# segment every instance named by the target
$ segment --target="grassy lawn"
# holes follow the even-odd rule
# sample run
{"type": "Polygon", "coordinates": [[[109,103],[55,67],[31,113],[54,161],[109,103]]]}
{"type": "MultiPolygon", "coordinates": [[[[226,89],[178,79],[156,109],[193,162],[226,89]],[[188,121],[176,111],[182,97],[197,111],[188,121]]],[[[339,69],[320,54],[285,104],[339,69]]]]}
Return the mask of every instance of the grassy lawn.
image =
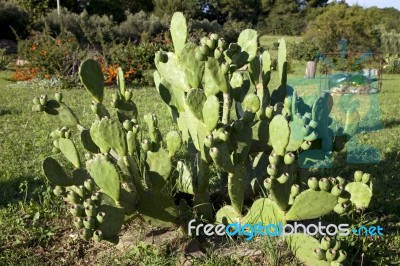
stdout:
{"type": "MultiPolygon", "coordinates": [[[[179,258],[166,248],[157,248],[132,241],[128,253],[120,254],[107,244],[84,243],[69,237],[73,232],[62,202],[54,197],[42,174],[41,165],[44,158],[51,154],[52,144],[47,134],[58,126],[42,114],[31,112],[32,97],[44,94],[52,95],[57,91],[49,89],[11,85],[10,72],[0,72],[0,265],[40,265],[95,264],[97,251],[112,250],[116,252],[102,257],[98,264],[135,265],[140,261],[147,265],[175,265],[179,258]]],[[[373,207],[357,216],[357,222],[362,223],[380,224],[384,229],[385,237],[373,238],[358,238],[348,242],[351,253],[349,257],[354,260],[354,265],[359,263],[362,257],[365,265],[386,265],[392,262],[400,263],[400,257],[398,249],[400,245],[400,195],[400,181],[399,177],[400,161],[400,113],[399,109],[400,89],[400,75],[383,75],[383,91],[374,98],[379,100],[383,130],[360,132],[357,139],[359,144],[373,146],[379,151],[382,161],[376,164],[347,164],[344,154],[339,154],[335,167],[327,171],[333,176],[341,175],[348,176],[356,169],[371,173],[374,178],[376,195],[373,207]]],[[[159,118],[159,129],[164,133],[175,127],[169,115],[169,111],[153,87],[135,88],[133,98],[138,107],[141,116],[149,112],[155,112],[159,118]]],[[[272,265],[296,264],[291,255],[277,241],[266,238],[254,243],[247,243],[248,248],[262,249],[264,259],[272,265]]],[[[76,113],[83,125],[90,126],[93,115],[90,109],[91,98],[83,89],[71,89],[63,91],[65,101],[76,113]]],[[[233,256],[226,258],[219,256],[213,252],[209,252],[206,257],[195,260],[196,264],[208,265],[253,264],[258,262],[250,259],[239,260],[233,256]]],[[[294,72],[289,78],[302,78],[304,71],[304,63],[294,65],[294,72]]],[[[360,95],[356,98],[364,109],[370,106],[371,99],[366,95],[360,95]]],[[[106,103],[110,101],[112,88],[106,90],[106,103]]],[[[274,40],[270,38],[269,43],[260,38],[263,45],[270,46],[274,40]]],[[[292,37],[288,42],[299,40],[292,37]]],[[[276,81],[277,77],[271,79],[276,81]]]]}
{"type": "Polygon", "coordinates": [[[265,48],[269,48],[273,47],[273,43],[277,42],[282,38],[284,38],[287,43],[290,43],[297,42],[301,41],[302,37],[298,36],[284,36],[268,35],[264,35],[260,37],[259,41],[261,46],[265,48]]]}

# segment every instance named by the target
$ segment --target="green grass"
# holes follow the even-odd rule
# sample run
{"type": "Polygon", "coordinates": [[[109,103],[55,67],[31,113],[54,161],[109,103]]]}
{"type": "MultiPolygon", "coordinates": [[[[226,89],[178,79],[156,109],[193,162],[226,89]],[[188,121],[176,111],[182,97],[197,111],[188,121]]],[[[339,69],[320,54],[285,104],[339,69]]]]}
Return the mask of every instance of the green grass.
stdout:
{"type": "MultiPolygon", "coordinates": [[[[41,163],[46,156],[50,155],[52,146],[48,136],[49,132],[59,126],[42,114],[30,112],[32,98],[45,93],[52,95],[57,91],[50,89],[16,86],[8,87],[11,72],[0,72],[0,249],[0,265],[26,265],[60,264],[56,251],[59,240],[64,239],[63,247],[67,247],[63,254],[65,260],[62,264],[75,263],[75,256],[83,263],[103,246],[83,245],[80,241],[65,240],[65,232],[71,233],[68,220],[62,203],[53,196],[44,179],[41,169],[41,163]]],[[[357,168],[374,175],[376,196],[373,207],[357,219],[358,223],[369,222],[382,225],[386,236],[378,238],[359,238],[348,242],[351,257],[358,263],[363,256],[365,265],[386,265],[393,261],[399,262],[400,230],[399,218],[400,214],[400,181],[398,172],[400,168],[400,112],[398,107],[400,95],[400,75],[384,75],[383,90],[378,96],[382,118],[383,130],[362,133],[357,137],[360,144],[373,146],[381,153],[382,162],[378,164],[347,164],[343,155],[337,156],[337,165],[327,171],[331,175],[349,176],[357,168]]],[[[157,113],[160,130],[164,133],[175,127],[169,115],[169,111],[154,88],[134,88],[134,99],[141,115],[150,112],[157,113]]],[[[156,250],[152,247],[138,247],[134,245],[130,253],[123,255],[111,255],[108,259],[110,263],[122,265],[141,261],[149,264],[174,265],[179,258],[166,250],[156,250]]],[[[63,90],[65,102],[70,105],[85,126],[89,126],[93,117],[90,107],[91,98],[84,90],[80,89],[63,90]]],[[[264,240],[259,244],[253,244],[264,251],[264,256],[272,264],[279,265],[288,264],[291,258],[285,255],[285,251],[275,248],[275,241],[264,240]]],[[[221,265],[245,263],[249,265],[257,263],[249,259],[223,258],[210,251],[205,258],[197,259],[195,265],[221,265]]],[[[288,79],[303,77],[305,63],[293,65],[294,72],[288,79]]],[[[369,99],[367,95],[356,96],[363,108],[368,107],[369,99]]],[[[273,72],[271,88],[277,87],[277,73],[273,72]]],[[[112,89],[106,89],[106,99],[111,99],[112,89]]]]}
{"type": "Polygon", "coordinates": [[[297,42],[301,41],[302,37],[298,36],[286,36],[268,35],[264,35],[259,38],[260,46],[264,48],[269,48],[273,47],[274,42],[278,42],[281,38],[284,38],[287,43],[290,43],[297,42]]]}

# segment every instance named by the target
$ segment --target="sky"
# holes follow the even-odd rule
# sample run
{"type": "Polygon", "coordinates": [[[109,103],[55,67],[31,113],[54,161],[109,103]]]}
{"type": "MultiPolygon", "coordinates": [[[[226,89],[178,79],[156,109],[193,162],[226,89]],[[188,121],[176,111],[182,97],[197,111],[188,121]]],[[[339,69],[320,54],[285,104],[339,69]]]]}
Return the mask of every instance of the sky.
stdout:
{"type": "Polygon", "coordinates": [[[400,10],[400,0],[346,0],[346,2],[350,5],[357,4],[364,7],[369,7],[376,6],[380,8],[389,7],[393,7],[399,10],[400,10]]]}

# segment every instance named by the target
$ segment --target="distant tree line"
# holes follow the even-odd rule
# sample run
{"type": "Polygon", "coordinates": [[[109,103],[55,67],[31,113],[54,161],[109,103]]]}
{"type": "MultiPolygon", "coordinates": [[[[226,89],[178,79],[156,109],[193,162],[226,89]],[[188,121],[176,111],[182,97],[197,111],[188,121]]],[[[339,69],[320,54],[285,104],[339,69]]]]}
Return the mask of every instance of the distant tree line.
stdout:
{"type": "MultiPolygon", "coordinates": [[[[330,3],[326,0],[185,0],[87,0],[60,0],[61,6],[69,12],[79,14],[84,11],[91,15],[107,16],[118,24],[123,23],[131,18],[133,14],[143,11],[149,14],[159,17],[161,22],[167,22],[175,11],[180,11],[184,13],[193,29],[198,31],[200,35],[212,31],[219,31],[229,38],[235,39],[238,33],[233,30],[248,27],[254,28],[262,34],[287,35],[304,35],[303,39],[312,43],[325,52],[338,50],[338,40],[345,38],[349,40],[349,49],[366,49],[379,50],[385,45],[385,50],[390,49],[387,33],[396,34],[400,33],[400,11],[393,8],[363,8],[359,6],[349,6],[343,1],[334,1],[330,3]]],[[[0,38],[11,38],[14,34],[11,27],[21,36],[28,34],[30,27],[26,28],[27,23],[32,27],[52,10],[56,8],[56,0],[0,0],[0,26],[3,30],[0,38]]]]}

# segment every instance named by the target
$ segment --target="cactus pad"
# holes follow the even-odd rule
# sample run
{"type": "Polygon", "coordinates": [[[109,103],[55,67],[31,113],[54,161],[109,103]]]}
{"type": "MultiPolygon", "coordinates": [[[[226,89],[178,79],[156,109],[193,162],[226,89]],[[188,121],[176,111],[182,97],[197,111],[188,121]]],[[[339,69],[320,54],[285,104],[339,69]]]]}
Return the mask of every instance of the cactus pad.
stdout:
{"type": "Polygon", "coordinates": [[[97,61],[91,59],[87,59],[80,65],[79,72],[80,78],[83,85],[96,100],[96,101],[101,103],[103,101],[104,91],[104,77],[100,66],[97,61]]]}
{"type": "Polygon", "coordinates": [[[186,104],[194,116],[199,120],[203,120],[203,115],[202,113],[204,104],[207,98],[206,97],[203,90],[198,88],[192,88],[188,93],[186,99],[186,104]]]}
{"type": "Polygon", "coordinates": [[[320,217],[329,213],[333,210],[339,199],[330,192],[322,191],[315,191],[310,189],[301,193],[296,197],[292,206],[286,214],[286,219],[289,221],[296,221],[312,219],[320,217]]]}
{"type": "Polygon", "coordinates": [[[90,134],[92,138],[96,145],[100,148],[102,152],[107,152],[110,148],[114,148],[120,156],[124,156],[127,154],[127,150],[126,135],[125,131],[120,123],[112,119],[104,118],[100,121],[94,122],[90,130],[90,134]]]}
{"type": "Polygon", "coordinates": [[[167,151],[161,148],[157,152],[147,151],[147,163],[149,166],[149,176],[153,189],[159,191],[166,183],[171,172],[172,168],[172,164],[171,160],[167,151]]]}
{"type": "Polygon", "coordinates": [[[216,223],[221,224],[228,224],[236,222],[240,220],[242,216],[241,215],[233,206],[229,205],[225,205],[225,206],[218,210],[218,211],[215,218],[216,223]]]}
{"type": "Polygon", "coordinates": [[[311,236],[305,234],[299,233],[289,236],[286,240],[289,247],[293,252],[298,259],[303,263],[308,266],[331,266],[330,262],[322,260],[313,255],[315,249],[319,248],[320,242],[316,239],[311,236]]]}
{"type": "Polygon", "coordinates": [[[199,61],[192,55],[196,53],[197,47],[194,43],[187,43],[183,48],[181,52],[180,59],[182,66],[189,84],[192,88],[197,88],[200,86],[204,71],[204,62],[199,61]]]}
{"type": "Polygon", "coordinates": [[[246,95],[243,101],[242,106],[243,110],[246,111],[253,113],[256,113],[260,108],[260,100],[258,96],[254,94],[250,94],[246,95]]]}
{"type": "Polygon", "coordinates": [[[242,67],[246,62],[250,62],[251,61],[257,56],[258,49],[258,45],[257,38],[258,40],[258,35],[256,31],[251,29],[244,29],[240,34],[238,38],[238,44],[242,50],[233,58],[232,62],[237,65],[238,68],[242,67]]]}
{"type": "Polygon", "coordinates": [[[118,234],[120,231],[124,221],[124,209],[105,204],[104,205],[100,205],[98,208],[98,213],[103,213],[105,214],[104,219],[98,226],[98,230],[101,230],[104,239],[106,239],[112,241],[112,242],[117,240],[115,239],[118,238],[118,234]]]}
{"type": "Polygon", "coordinates": [[[155,63],[158,71],[165,81],[173,87],[182,91],[187,92],[189,91],[190,87],[186,77],[185,72],[178,59],[174,53],[169,52],[167,53],[168,57],[168,61],[164,63],[156,60],[155,63]]]}
{"type": "Polygon", "coordinates": [[[90,134],[90,131],[86,129],[85,129],[81,131],[80,137],[83,147],[90,152],[94,153],[98,153],[100,150],[98,146],[94,143],[90,134]]]}
{"type": "Polygon", "coordinates": [[[126,89],[125,84],[125,80],[123,71],[121,67],[118,67],[117,78],[117,84],[119,88],[119,90],[122,96],[123,96],[124,98],[126,89]]]}
{"type": "Polygon", "coordinates": [[[182,144],[182,140],[180,134],[176,131],[171,131],[167,133],[166,138],[167,148],[170,154],[173,155],[177,153],[181,148],[182,144]]]}
{"type": "Polygon", "coordinates": [[[175,12],[171,20],[170,30],[175,52],[179,57],[183,48],[186,42],[187,36],[187,27],[186,20],[184,16],[181,12],[175,12]]]}
{"type": "Polygon", "coordinates": [[[283,115],[276,115],[271,121],[270,123],[269,132],[271,143],[274,150],[277,154],[282,156],[285,154],[286,148],[289,142],[290,132],[289,124],[288,123],[283,115]]]}
{"type": "Polygon", "coordinates": [[[241,213],[243,205],[244,197],[245,190],[243,189],[246,185],[246,179],[244,166],[240,164],[236,164],[235,166],[234,164],[234,169],[233,173],[229,173],[228,176],[228,189],[229,195],[231,202],[231,204],[235,210],[239,213],[241,213]]]}
{"type": "Polygon", "coordinates": [[[369,186],[360,182],[351,182],[346,185],[345,190],[349,192],[351,196],[350,195],[350,200],[355,207],[360,208],[367,208],[369,205],[371,201],[372,197],[372,191],[371,186],[369,186]]]}
{"type": "Polygon", "coordinates": [[[353,136],[356,132],[358,128],[360,120],[360,117],[358,112],[355,108],[351,108],[347,111],[346,116],[346,120],[345,124],[344,133],[348,135],[349,136],[353,136]]]}
{"type": "Polygon", "coordinates": [[[278,206],[275,202],[267,198],[262,198],[255,201],[244,218],[243,223],[257,224],[259,222],[264,225],[273,224],[278,224],[279,222],[286,225],[286,219],[285,221],[284,213],[278,206]]]}
{"type": "Polygon", "coordinates": [[[120,184],[120,177],[118,172],[115,166],[110,162],[102,155],[97,155],[95,158],[87,162],[86,165],[87,169],[99,188],[106,194],[110,196],[115,202],[119,201],[121,185],[120,184]]]}
{"type": "Polygon", "coordinates": [[[177,171],[179,172],[179,176],[177,182],[177,189],[180,191],[191,194],[194,194],[195,191],[193,181],[193,174],[185,163],[181,161],[180,160],[177,164],[177,171]]]}
{"type": "Polygon", "coordinates": [[[211,96],[208,96],[203,106],[202,114],[205,126],[208,131],[211,132],[215,129],[218,123],[219,119],[219,101],[217,97],[213,95],[209,95],[211,96]]]}
{"type": "Polygon", "coordinates": [[[60,149],[62,154],[73,164],[75,168],[80,168],[81,165],[78,152],[76,148],[74,142],[73,144],[72,140],[64,138],[60,138],[58,142],[59,148],[60,149]]]}
{"type": "Polygon", "coordinates": [[[139,212],[147,223],[148,223],[152,226],[161,227],[171,227],[175,226],[177,221],[179,212],[171,197],[166,196],[158,193],[147,192],[139,194],[139,200],[137,208],[139,212]],[[140,200],[144,198],[146,200],[140,200]]]}
{"type": "Polygon", "coordinates": [[[206,95],[208,96],[212,95],[216,95],[219,91],[226,92],[228,91],[228,83],[226,73],[224,73],[220,66],[218,60],[215,59],[215,58],[209,57],[205,64],[204,82],[205,80],[204,90],[206,95]]]}
{"type": "Polygon", "coordinates": [[[51,157],[47,157],[43,162],[42,167],[45,175],[50,182],[58,186],[69,186],[74,185],[74,183],[73,179],[66,174],[63,167],[59,164],[57,160],[56,160],[51,157]]]}

